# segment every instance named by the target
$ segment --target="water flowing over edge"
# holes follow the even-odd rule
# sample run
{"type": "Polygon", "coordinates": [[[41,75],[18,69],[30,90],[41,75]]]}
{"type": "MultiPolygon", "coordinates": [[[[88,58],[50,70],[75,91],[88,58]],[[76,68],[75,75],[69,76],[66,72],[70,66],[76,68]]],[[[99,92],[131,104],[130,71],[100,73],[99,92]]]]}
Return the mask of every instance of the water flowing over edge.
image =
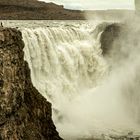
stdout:
{"type": "Polygon", "coordinates": [[[104,134],[122,134],[130,131],[139,132],[140,128],[138,122],[139,110],[138,112],[139,104],[138,104],[140,98],[137,92],[134,94],[123,94],[124,90],[128,89],[136,79],[134,72],[137,73],[139,66],[137,62],[139,58],[136,59],[130,69],[128,61],[123,65],[118,68],[117,66],[110,72],[108,61],[102,56],[100,37],[104,29],[104,28],[95,32],[95,27],[82,28],[73,26],[62,26],[60,27],[28,28],[22,29],[23,37],[25,44],[25,59],[29,63],[33,83],[42,94],[52,102],[53,106],[53,118],[58,130],[63,137],[67,139],[75,139],[81,137],[87,137],[98,136],[104,134]],[[131,77],[130,83],[128,82],[127,76],[131,77]],[[123,72],[127,69],[127,72],[123,72]]]}

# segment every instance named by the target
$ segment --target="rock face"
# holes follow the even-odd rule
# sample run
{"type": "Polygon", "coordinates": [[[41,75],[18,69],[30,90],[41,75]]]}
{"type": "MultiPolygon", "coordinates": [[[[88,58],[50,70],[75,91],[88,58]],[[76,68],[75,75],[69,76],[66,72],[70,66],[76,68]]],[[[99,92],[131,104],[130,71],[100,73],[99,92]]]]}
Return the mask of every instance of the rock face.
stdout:
{"type": "Polygon", "coordinates": [[[61,140],[51,118],[52,117],[51,110],[51,105],[37,90],[32,84],[30,76],[30,71],[28,65],[24,60],[24,54],[23,50],[24,44],[22,38],[21,32],[14,29],[4,28],[0,28],[0,140],[61,140]]]}
{"type": "Polygon", "coordinates": [[[115,40],[119,37],[121,30],[121,25],[119,24],[113,24],[106,26],[101,36],[100,43],[101,41],[101,47],[103,52],[103,56],[104,55],[108,54],[111,50],[113,46],[114,40],[115,40]]]}

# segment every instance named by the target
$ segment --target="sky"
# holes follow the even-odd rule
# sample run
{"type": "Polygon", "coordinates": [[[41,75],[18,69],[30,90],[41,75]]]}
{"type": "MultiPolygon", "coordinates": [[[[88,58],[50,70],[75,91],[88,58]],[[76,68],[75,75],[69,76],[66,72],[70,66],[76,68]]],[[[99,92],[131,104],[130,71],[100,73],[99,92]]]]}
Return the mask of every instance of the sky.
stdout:
{"type": "Polygon", "coordinates": [[[49,2],[53,2],[55,3],[64,5],[65,8],[75,9],[86,10],[84,9],[88,10],[92,10],[91,9],[93,10],[96,9],[94,10],[107,9],[134,9],[134,0],[40,0],[42,1],[49,2]]]}

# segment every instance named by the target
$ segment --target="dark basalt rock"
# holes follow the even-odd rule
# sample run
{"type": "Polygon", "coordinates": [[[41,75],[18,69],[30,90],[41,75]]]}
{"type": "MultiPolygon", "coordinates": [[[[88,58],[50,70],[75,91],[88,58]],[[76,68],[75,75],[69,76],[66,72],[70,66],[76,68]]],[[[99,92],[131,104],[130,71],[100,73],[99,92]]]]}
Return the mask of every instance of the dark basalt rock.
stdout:
{"type": "Polygon", "coordinates": [[[115,24],[108,25],[106,26],[101,36],[100,43],[101,41],[101,48],[103,52],[103,56],[104,55],[108,54],[111,49],[112,49],[114,41],[119,37],[121,30],[121,25],[116,23],[117,24],[113,23],[115,24]]]}
{"type": "Polygon", "coordinates": [[[21,32],[14,29],[4,28],[0,28],[0,140],[63,140],[59,136],[58,132],[57,132],[52,120],[51,105],[37,90],[33,85],[31,81],[30,72],[28,65],[24,60],[24,51],[23,53],[24,44],[22,38],[21,32]]]}

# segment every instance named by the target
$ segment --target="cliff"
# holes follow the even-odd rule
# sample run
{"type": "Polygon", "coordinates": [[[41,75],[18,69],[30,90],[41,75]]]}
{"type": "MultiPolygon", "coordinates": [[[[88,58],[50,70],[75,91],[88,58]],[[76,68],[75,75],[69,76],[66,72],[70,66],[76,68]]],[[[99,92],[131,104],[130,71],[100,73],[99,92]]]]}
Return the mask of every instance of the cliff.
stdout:
{"type": "Polygon", "coordinates": [[[121,30],[122,30],[122,25],[117,23],[114,23],[110,25],[105,25],[107,26],[102,28],[104,28],[104,30],[101,35],[100,41],[101,43],[101,48],[104,56],[105,55],[107,54],[112,50],[114,41],[119,38],[121,30]]]}
{"type": "Polygon", "coordinates": [[[51,105],[37,90],[32,84],[30,76],[30,71],[28,65],[24,60],[24,54],[23,50],[24,44],[22,38],[21,32],[14,29],[4,28],[0,28],[0,140],[61,140],[51,118],[52,116],[51,109],[51,105]]]}

